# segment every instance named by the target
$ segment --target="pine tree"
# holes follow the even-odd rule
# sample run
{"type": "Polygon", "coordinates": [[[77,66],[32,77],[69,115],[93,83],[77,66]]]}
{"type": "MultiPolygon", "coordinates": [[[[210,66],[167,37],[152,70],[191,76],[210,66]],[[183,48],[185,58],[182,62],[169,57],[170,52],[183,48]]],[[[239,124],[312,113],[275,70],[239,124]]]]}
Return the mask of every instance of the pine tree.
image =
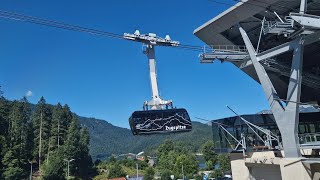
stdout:
{"type": "Polygon", "coordinates": [[[63,148],[58,149],[50,155],[48,163],[45,163],[43,168],[44,170],[43,175],[43,179],[48,180],[64,180],[65,178],[63,158],[63,151],[61,150],[63,148]]]}
{"type": "MultiPolygon", "coordinates": [[[[55,106],[48,105],[43,97],[38,101],[31,114],[31,105],[25,97],[19,101],[9,101],[4,98],[0,86],[0,179],[17,180],[28,178],[30,171],[30,166],[29,162],[36,162],[40,171],[40,175],[45,179],[64,179],[63,167],[64,169],[63,159],[76,159],[70,165],[70,174],[80,176],[85,179],[88,179],[88,175],[93,165],[92,160],[89,154],[89,133],[87,129],[81,128],[77,118],[70,110],[67,104],[62,107],[59,103],[55,106]]],[[[34,173],[37,167],[33,166],[34,173]]]]}
{"type": "Polygon", "coordinates": [[[93,165],[91,157],[89,154],[89,144],[90,138],[89,133],[87,128],[81,128],[80,135],[80,149],[79,166],[79,176],[83,178],[87,179],[90,172],[91,168],[93,165]]]}
{"type": "Polygon", "coordinates": [[[39,167],[40,173],[41,171],[41,165],[42,161],[46,158],[47,155],[50,135],[50,131],[51,125],[50,127],[51,121],[51,111],[44,98],[42,96],[37,104],[35,109],[32,115],[33,128],[34,132],[34,142],[35,144],[33,152],[34,157],[38,157],[35,159],[37,159],[39,167]]]}
{"type": "Polygon", "coordinates": [[[22,107],[22,113],[21,132],[20,139],[21,137],[20,151],[21,161],[24,165],[24,169],[28,171],[29,171],[29,161],[33,160],[32,155],[32,149],[34,144],[33,141],[33,133],[31,117],[31,109],[30,104],[25,96],[20,101],[20,103],[22,107]]]}
{"type": "Polygon", "coordinates": [[[79,164],[80,148],[80,131],[79,122],[77,118],[75,117],[73,117],[70,124],[67,135],[67,137],[66,141],[64,145],[64,149],[65,159],[71,160],[69,159],[73,159],[75,160],[71,163],[70,164],[70,174],[74,174],[77,173],[75,167],[76,167],[75,164],[79,164]]]}
{"type": "MultiPolygon", "coordinates": [[[[9,141],[8,138],[9,122],[8,118],[9,114],[9,103],[4,97],[0,95],[1,96],[0,99],[0,159],[3,159],[3,157],[7,150],[7,145],[9,141]]],[[[2,172],[4,168],[2,163],[0,160],[0,174],[4,174],[2,172]]]]}
{"type": "Polygon", "coordinates": [[[31,109],[30,104],[27,99],[26,97],[23,97],[21,101],[20,100],[22,107],[22,122],[21,142],[22,140],[21,149],[21,155],[25,157],[26,160],[32,160],[32,156],[33,138],[32,126],[31,115],[31,109]]]}
{"type": "Polygon", "coordinates": [[[60,146],[60,135],[63,133],[65,133],[65,130],[62,130],[60,126],[61,123],[63,119],[63,109],[60,103],[57,104],[57,105],[53,107],[52,113],[52,117],[50,135],[49,145],[48,148],[49,148],[48,155],[48,159],[50,154],[55,152],[60,146]]]}
{"type": "Polygon", "coordinates": [[[31,116],[31,105],[28,101],[26,97],[23,97],[23,99],[21,101],[23,108],[24,122],[23,122],[25,126],[24,133],[26,134],[25,141],[26,143],[24,149],[25,147],[25,156],[28,157],[29,162],[34,160],[34,158],[32,154],[32,151],[34,146],[34,142],[33,127],[31,116]]]}
{"type": "Polygon", "coordinates": [[[60,137],[59,141],[60,145],[64,144],[65,140],[66,142],[67,136],[67,132],[70,125],[71,121],[73,117],[72,112],[71,112],[69,107],[67,104],[63,106],[63,109],[62,120],[60,124],[60,134],[59,138],[60,137]]]}
{"type": "Polygon", "coordinates": [[[17,147],[11,147],[6,153],[3,158],[2,161],[5,167],[5,169],[2,175],[4,179],[11,180],[18,180],[23,179],[23,170],[20,166],[19,168],[19,162],[16,156],[18,156],[17,149],[17,147]]]}
{"type": "Polygon", "coordinates": [[[28,124],[30,116],[30,111],[28,107],[28,101],[24,98],[22,102],[14,101],[9,116],[9,121],[11,125],[9,130],[10,138],[10,142],[8,145],[8,149],[5,154],[3,158],[2,162],[5,167],[5,172],[4,170],[3,176],[7,179],[21,179],[27,176],[28,161],[30,157],[30,151],[28,151],[28,124]]]}

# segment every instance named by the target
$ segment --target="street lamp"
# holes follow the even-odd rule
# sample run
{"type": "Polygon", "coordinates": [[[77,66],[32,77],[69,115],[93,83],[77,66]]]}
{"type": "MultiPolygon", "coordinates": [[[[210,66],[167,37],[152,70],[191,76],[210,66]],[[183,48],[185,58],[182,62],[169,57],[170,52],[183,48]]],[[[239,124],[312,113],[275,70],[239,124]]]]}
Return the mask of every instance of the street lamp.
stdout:
{"type": "Polygon", "coordinates": [[[174,175],[170,175],[171,180],[174,180],[174,175]]]}
{"type": "Polygon", "coordinates": [[[65,159],[63,160],[67,162],[67,177],[69,180],[69,166],[70,162],[74,161],[76,159],[71,159],[69,160],[65,159]]]}
{"type": "Polygon", "coordinates": [[[139,156],[145,152],[143,151],[140,152],[136,154],[136,160],[138,157],[139,156]]]}
{"type": "Polygon", "coordinates": [[[136,180],[138,180],[138,163],[136,163],[137,175],[136,180]]]}
{"type": "Polygon", "coordinates": [[[30,165],[30,169],[31,167],[30,172],[30,180],[32,180],[32,171],[33,171],[32,167],[33,161],[29,161],[30,165]]]}
{"type": "MultiPolygon", "coordinates": [[[[139,176],[138,175],[139,171],[138,167],[138,163],[136,163],[137,175],[136,180],[138,180],[139,176]]],[[[137,153],[135,157],[136,160],[138,157],[139,156],[145,152],[143,151],[138,153],[137,153]]]]}

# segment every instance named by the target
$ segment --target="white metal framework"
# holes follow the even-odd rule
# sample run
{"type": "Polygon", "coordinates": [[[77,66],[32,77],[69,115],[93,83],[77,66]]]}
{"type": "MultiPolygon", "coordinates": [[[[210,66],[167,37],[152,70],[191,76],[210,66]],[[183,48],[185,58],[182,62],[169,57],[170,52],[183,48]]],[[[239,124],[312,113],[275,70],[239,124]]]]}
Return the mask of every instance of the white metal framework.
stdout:
{"type": "Polygon", "coordinates": [[[276,141],[278,145],[278,149],[279,148],[281,147],[279,139],[280,138],[269,130],[270,129],[263,128],[252,123],[248,121],[238,114],[232,109],[228,106],[226,107],[230,110],[244,122],[255,134],[264,144],[269,149],[273,149],[272,145],[272,141],[276,141]],[[254,129],[254,128],[261,132],[265,135],[266,135],[266,139],[263,139],[254,129]]]}
{"type": "Polygon", "coordinates": [[[220,129],[224,131],[225,133],[221,133],[224,135],[224,136],[226,140],[231,147],[234,151],[239,151],[239,150],[243,152],[243,155],[245,155],[245,152],[247,148],[246,142],[245,135],[244,133],[241,133],[240,138],[240,140],[239,140],[233,135],[224,127],[225,125],[221,123],[217,122],[216,122],[213,120],[210,121],[202,118],[196,117],[198,119],[204,121],[208,121],[212,123],[217,125],[220,129]],[[226,135],[224,134],[226,133],[227,134],[237,143],[235,147],[234,146],[233,148],[234,144],[232,144],[226,135]]]}
{"type": "Polygon", "coordinates": [[[137,29],[134,34],[124,33],[124,34],[123,38],[129,40],[140,42],[144,44],[144,54],[146,54],[149,60],[149,65],[150,77],[152,93],[152,99],[149,101],[145,101],[143,106],[144,110],[148,110],[150,106],[152,111],[153,110],[157,110],[166,109],[173,106],[172,104],[172,100],[166,100],[162,99],[159,95],[157,80],[156,68],[155,51],[155,46],[178,46],[180,43],[177,41],[172,41],[168,35],[167,34],[165,38],[158,37],[153,33],[145,34],[141,34],[137,29]]]}

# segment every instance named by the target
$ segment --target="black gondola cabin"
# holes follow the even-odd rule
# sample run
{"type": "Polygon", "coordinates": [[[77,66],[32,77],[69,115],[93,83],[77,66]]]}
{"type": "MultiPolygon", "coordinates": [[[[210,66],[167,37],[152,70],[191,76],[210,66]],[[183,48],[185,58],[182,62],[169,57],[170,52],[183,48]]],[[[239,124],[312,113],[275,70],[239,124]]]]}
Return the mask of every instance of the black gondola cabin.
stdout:
{"type": "Polygon", "coordinates": [[[130,127],[133,135],[144,135],[149,134],[166,133],[170,133],[187,132],[192,130],[192,126],[190,118],[186,110],[182,108],[180,109],[173,109],[159,110],[137,111],[134,112],[129,119],[130,127]]]}

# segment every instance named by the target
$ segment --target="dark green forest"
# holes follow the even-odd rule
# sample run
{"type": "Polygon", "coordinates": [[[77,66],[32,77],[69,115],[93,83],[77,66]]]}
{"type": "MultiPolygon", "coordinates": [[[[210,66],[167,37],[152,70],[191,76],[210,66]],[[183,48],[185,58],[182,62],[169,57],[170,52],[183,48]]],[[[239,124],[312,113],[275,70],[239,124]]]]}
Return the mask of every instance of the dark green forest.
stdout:
{"type": "Polygon", "coordinates": [[[78,117],[72,113],[67,105],[58,104],[53,106],[46,103],[45,99],[41,97],[37,104],[32,106],[24,96],[21,100],[10,101],[3,97],[3,94],[0,90],[0,175],[0,179],[16,180],[25,179],[29,179],[32,164],[33,176],[44,179],[65,179],[67,168],[65,162],[68,160],[74,159],[70,164],[70,175],[84,179],[87,179],[92,167],[92,161],[89,152],[89,131],[85,128],[81,128],[78,117]]]}

